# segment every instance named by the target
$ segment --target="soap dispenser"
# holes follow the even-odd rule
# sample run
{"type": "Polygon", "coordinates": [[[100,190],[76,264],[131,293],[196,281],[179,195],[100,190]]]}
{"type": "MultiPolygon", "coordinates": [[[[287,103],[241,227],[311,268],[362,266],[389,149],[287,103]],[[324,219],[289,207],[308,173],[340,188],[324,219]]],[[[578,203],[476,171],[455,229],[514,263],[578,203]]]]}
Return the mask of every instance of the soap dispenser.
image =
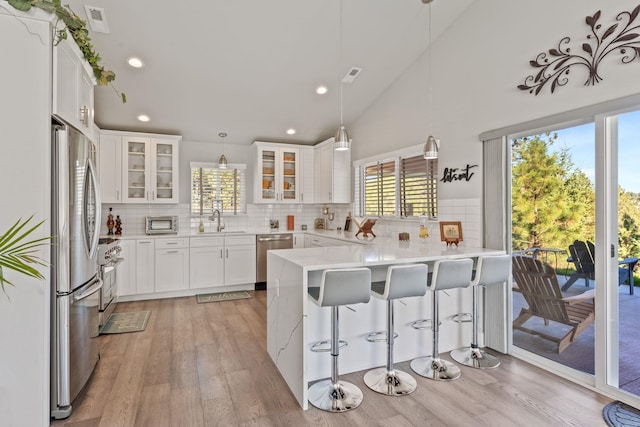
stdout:
{"type": "Polygon", "coordinates": [[[419,233],[419,238],[424,242],[429,237],[428,226],[428,218],[424,212],[423,213],[419,218],[420,218],[419,233]]]}

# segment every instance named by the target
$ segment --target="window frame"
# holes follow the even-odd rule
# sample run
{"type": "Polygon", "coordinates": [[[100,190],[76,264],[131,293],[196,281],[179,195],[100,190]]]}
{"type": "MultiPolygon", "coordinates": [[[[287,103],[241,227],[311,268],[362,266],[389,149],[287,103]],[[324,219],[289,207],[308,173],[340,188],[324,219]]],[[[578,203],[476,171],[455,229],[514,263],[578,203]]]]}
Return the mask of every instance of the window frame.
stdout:
{"type": "MultiPolygon", "coordinates": [[[[355,170],[354,177],[354,210],[357,216],[374,216],[384,219],[416,219],[423,213],[414,211],[412,216],[407,216],[406,195],[402,193],[407,187],[405,182],[403,182],[403,159],[408,159],[423,155],[423,144],[417,145],[352,162],[355,170]],[[365,182],[366,176],[365,171],[367,167],[390,162],[394,162],[395,172],[395,210],[393,215],[372,215],[365,215],[365,199],[366,193],[365,182]]],[[[425,212],[430,220],[437,220],[438,204],[437,196],[438,174],[438,166],[437,159],[425,160],[425,162],[429,162],[426,172],[427,186],[431,183],[432,192],[431,197],[431,203],[426,203],[425,212]]],[[[428,186],[424,191],[428,191],[428,186]]]]}
{"type": "MultiPolygon", "coordinates": [[[[242,215],[247,214],[247,168],[246,164],[228,164],[226,169],[221,169],[217,163],[211,162],[190,162],[190,217],[199,217],[214,209],[220,209],[221,215],[242,215]],[[203,202],[200,196],[199,208],[194,209],[195,203],[194,199],[196,189],[194,187],[194,169],[210,169],[216,173],[216,181],[220,181],[220,174],[225,171],[239,171],[240,175],[239,179],[240,183],[240,188],[234,188],[233,192],[239,194],[233,197],[237,202],[232,204],[232,206],[226,206],[223,204],[216,206],[216,202],[220,203],[220,199],[214,199],[209,203],[203,202]]],[[[223,191],[221,186],[216,188],[216,193],[223,191]]],[[[234,187],[236,182],[234,179],[234,187]]]]}

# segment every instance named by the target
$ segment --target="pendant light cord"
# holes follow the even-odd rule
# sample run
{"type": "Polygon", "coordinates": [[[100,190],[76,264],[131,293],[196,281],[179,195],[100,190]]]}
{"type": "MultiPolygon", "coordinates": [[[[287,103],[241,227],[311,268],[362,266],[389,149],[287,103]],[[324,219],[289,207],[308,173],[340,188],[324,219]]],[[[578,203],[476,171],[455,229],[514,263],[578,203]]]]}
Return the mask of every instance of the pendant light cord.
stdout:
{"type": "Polygon", "coordinates": [[[428,122],[429,130],[429,134],[433,135],[433,131],[432,127],[433,125],[432,110],[432,1],[429,5],[429,18],[428,39],[429,43],[428,47],[429,51],[428,60],[429,60],[428,67],[428,102],[429,124],[428,122]]]}
{"type": "Polygon", "coordinates": [[[343,85],[341,73],[342,72],[343,52],[343,0],[340,0],[340,48],[339,69],[340,91],[340,121],[341,127],[343,124],[343,85]]]}

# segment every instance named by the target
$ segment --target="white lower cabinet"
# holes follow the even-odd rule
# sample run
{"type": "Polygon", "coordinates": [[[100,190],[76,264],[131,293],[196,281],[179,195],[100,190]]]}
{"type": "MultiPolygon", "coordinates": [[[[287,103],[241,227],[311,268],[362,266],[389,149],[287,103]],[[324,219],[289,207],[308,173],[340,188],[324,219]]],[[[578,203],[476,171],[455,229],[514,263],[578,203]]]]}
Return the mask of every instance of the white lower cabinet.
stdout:
{"type": "Polygon", "coordinates": [[[119,257],[121,257],[124,261],[118,265],[116,270],[117,296],[134,295],[137,293],[136,282],[136,240],[120,240],[121,251],[119,257]]]}
{"type": "Polygon", "coordinates": [[[150,239],[136,240],[136,258],[135,260],[136,294],[140,294],[153,293],[155,290],[155,244],[154,239],[150,239]]]}
{"type": "Polygon", "coordinates": [[[235,285],[240,284],[255,283],[256,279],[256,246],[255,235],[250,235],[246,236],[229,236],[225,237],[225,285],[235,285]]]}
{"type": "Polygon", "coordinates": [[[200,288],[224,286],[224,236],[216,236],[214,237],[196,237],[190,239],[190,274],[189,287],[195,289],[200,288]]]}
{"type": "Polygon", "coordinates": [[[304,248],[305,246],[305,234],[303,233],[293,233],[293,248],[304,248]]]}
{"type": "Polygon", "coordinates": [[[189,238],[171,238],[169,239],[157,239],[156,243],[155,264],[155,292],[164,292],[188,289],[189,285],[189,270],[190,266],[189,255],[189,238]]]}
{"type": "Polygon", "coordinates": [[[133,240],[121,240],[120,245],[122,249],[121,256],[126,260],[118,267],[118,297],[124,297],[165,293],[184,291],[191,289],[198,289],[240,285],[254,284],[256,280],[256,243],[254,234],[241,234],[243,235],[158,238],[152,238],[133,240]]]}
{"type": "Polygon", "coordinates": [[[256,280],[256,250],[255,235],[226,236],[206,236],[192,237],[190,244],[190,276],[189,287],[193,289],[248,284],[253,284],[256,280]]]}

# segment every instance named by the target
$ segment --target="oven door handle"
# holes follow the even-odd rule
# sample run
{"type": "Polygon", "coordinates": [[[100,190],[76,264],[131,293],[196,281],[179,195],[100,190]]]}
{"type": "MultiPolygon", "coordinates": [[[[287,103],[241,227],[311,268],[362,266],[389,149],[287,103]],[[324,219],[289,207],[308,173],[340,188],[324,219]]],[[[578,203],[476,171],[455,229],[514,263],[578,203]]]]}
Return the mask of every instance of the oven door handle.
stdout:
{"type": "Polygon", "coordinates": [[[109,264],[102,266],[102,274],[106,274],[109,273],[115,269],[118,265],[124,261],[124,259],[122,258],[117,258],[117,259],[113,261],[109,264]]]}
{"type": "Polygon", "coordinates": [[[103,284],[103,283],[102,279],[98,278],[94,284],[85,291],[82,293],[78,295],[74,295],[73,300],[73,302],[77,302],[89,297],[90,296],[96,293],[102,288],[103,284]]]}

